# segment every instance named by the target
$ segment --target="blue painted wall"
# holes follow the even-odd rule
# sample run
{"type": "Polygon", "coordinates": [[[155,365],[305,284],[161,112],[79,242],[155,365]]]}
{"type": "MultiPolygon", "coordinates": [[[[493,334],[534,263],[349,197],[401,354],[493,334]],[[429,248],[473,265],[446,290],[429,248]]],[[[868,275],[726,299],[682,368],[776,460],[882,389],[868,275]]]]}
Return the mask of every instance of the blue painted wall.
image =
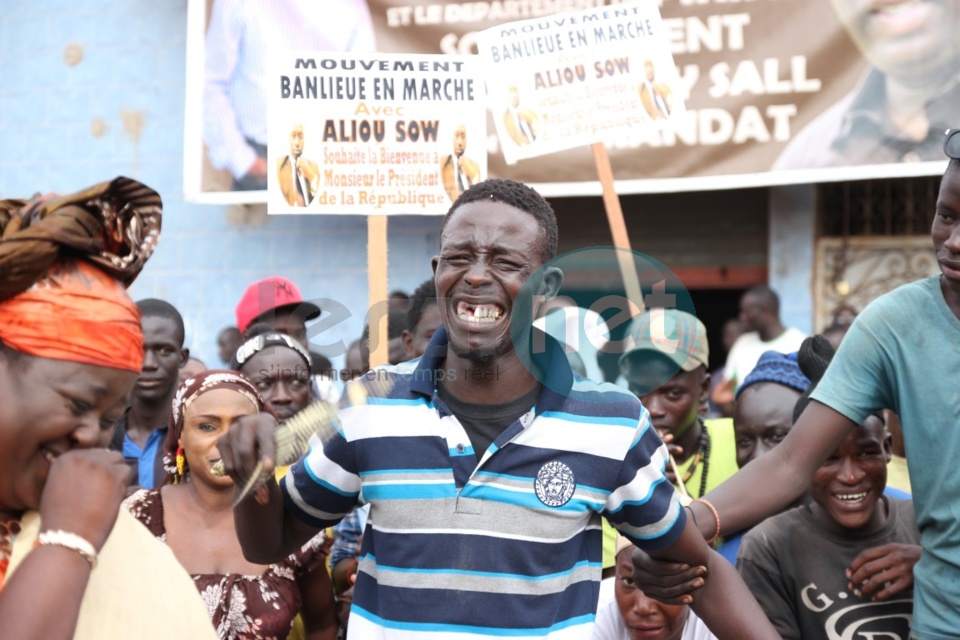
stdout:
{"type": "MultiPolygon", "coordinates": [[[[334,298],[351,310],[353,316],[316,339],[317,344],[347,343],[360,335],[367,306],[366,251],[366,220],[362,217],[272,217],[256,228],[242,223],[224,206],[187,204],[182,197],[182,170],[187,0],[32,0],[25,2],[2,1],[0,25],[0,197],[28,197],[37,191],[68,193],[121,174],[135,177],[159,191],[164,200],[163,233],[158,250],[130,292],[134,298],[159,297],[173,303],[185,317],[190,351],[211,366],[219,366],[215,344],[216,332],[234,323],[233,308],[248,283],[269,275],[282,275],[296,282],[306,298],[334,298]]],[[[402,216],[389,219],[389,288],[411,291],[430,274],[429,260],[437,245],[439,217],[402,216]]]]}

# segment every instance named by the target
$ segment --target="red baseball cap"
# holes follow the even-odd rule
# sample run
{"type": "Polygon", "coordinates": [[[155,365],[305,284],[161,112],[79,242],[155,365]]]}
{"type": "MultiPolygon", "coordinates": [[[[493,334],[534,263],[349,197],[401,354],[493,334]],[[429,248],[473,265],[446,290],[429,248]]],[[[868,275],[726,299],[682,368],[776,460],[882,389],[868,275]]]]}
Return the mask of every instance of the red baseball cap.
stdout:
{"type": "Polygon", "coordinates": [[[315,319],[322,312],[316,304],[304,301],[300,291],[290,280],[277,276],[272,276],[255,282],[248,286],[235,309],[237,326],[241,333],[245,332],[255,319],[268,312],[284,307],[296,307],[299,312],[303,314],[305,320],[315,319]]]}

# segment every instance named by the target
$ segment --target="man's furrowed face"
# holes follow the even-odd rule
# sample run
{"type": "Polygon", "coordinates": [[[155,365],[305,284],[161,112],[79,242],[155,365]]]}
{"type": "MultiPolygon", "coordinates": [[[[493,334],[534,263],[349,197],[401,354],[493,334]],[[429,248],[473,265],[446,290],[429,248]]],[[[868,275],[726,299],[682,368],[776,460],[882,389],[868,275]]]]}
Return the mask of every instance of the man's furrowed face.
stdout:
{"type": "Polygon", "coordinates": [[[253,382],[267,406],[271,408],[280,420],[286,420],[307,406],[314,398],[312,390],[310,370],[301,356],[295,350],[282,346],[271,346],[257,353],[241,366],[241,371],[253,382]]]}
{"type": "Polygon", "coordinates": [[[461,126],[456,129],[454,136],[454,153],[458,158],[464,154],[466,146],[466,127],[461,126]]]}
{"type": "Polygon", "coordinates": [[[918,81],[926,74],[936,73],[960,54],[956,33],[960,27],[960,0],[832,0],[839,19],[866,58],[883,72],[906,81],[918,81]]]}
{"type": "Polygon", "coordinates": [[[290,137],[290,153],[294,158],[298,158],[302,155],[304,147],[304,132],[303,127],[298,125],[293,128],[290,137]]]}
{"type": "Polygon", "coordinates": [[[449,220],[442,235],[440,255],[432,259],[441,315],[449,337],[450,348],[457,356],[478,364],[488,364],[501,355],[514,349],[510,331],[511,314],[515,300],[525,281],[541,264],[541,232],[536,219],[531,215],[510,205],[490,200],[482,200],[461,205],[449,220]]]}
{"type": "Polygon", "coordinates": [[[802,394],[796,390],[774,382],[758,382],[744,389],[736,403],[733,416],[736,441],[736,455],[738,467],[743,467],[750,462],[764,455],[780,444],[793,426],[793,409],[802,394]]]}

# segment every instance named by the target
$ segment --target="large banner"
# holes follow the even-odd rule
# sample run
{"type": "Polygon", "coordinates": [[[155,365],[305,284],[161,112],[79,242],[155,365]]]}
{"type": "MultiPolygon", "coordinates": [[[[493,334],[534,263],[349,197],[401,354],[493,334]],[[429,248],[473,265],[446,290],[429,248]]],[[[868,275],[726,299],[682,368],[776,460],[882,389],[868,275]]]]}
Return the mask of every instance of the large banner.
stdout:
{"type": "Polygon", "coordinates": [[[415,54],[343,54],[304,51],[277,53],[271,57],[270,74],[275,80],[268,96],[269,150],[268,213],[444,214],[463,190],[487,178],[485,97],[477,57],[415,54]]]}
{"type": "MultiPolygon", "coordinates": [[[[670,125],[618,140],[608,146],[619,193],[725,188],[910,175],[932,175],[943,171],[942,134],[960,120],[960,2],[952,0],[661,0],[660,9],[679,81],[675,94],[687,107],[670,125]]],[[[475,55],[478,32],[506,23],[622,4],[611,0],[485,0],[454,2],[414,0],[337,0],[335,9],[313,0],[278,0],[268,5],[232,0],[189,0],[187,112],[184,185],[188,199],[212,202],[266,201],[266,50],[297,50],[475,55]]],[[[488,113],[489,174],[533,183],[546,195],[600,194],[590,149],[562,151],[508,165],[495,135],[495,114],[488,113]]]]}

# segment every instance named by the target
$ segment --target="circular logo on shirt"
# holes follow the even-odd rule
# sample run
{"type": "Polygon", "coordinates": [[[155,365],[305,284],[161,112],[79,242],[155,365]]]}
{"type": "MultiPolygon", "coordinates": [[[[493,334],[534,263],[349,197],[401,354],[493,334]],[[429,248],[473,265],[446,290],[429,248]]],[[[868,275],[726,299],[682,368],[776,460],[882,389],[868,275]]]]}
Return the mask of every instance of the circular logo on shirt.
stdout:
{"type": "Polygon", "coordinates": [[[542,503],[550,507],[560,507],[567,503],[573,496],[576,486],[575,476],[569,466],[559,461],[552,461],[543,465],[538,472],[534,483],[537,496],[542,503]]]}

